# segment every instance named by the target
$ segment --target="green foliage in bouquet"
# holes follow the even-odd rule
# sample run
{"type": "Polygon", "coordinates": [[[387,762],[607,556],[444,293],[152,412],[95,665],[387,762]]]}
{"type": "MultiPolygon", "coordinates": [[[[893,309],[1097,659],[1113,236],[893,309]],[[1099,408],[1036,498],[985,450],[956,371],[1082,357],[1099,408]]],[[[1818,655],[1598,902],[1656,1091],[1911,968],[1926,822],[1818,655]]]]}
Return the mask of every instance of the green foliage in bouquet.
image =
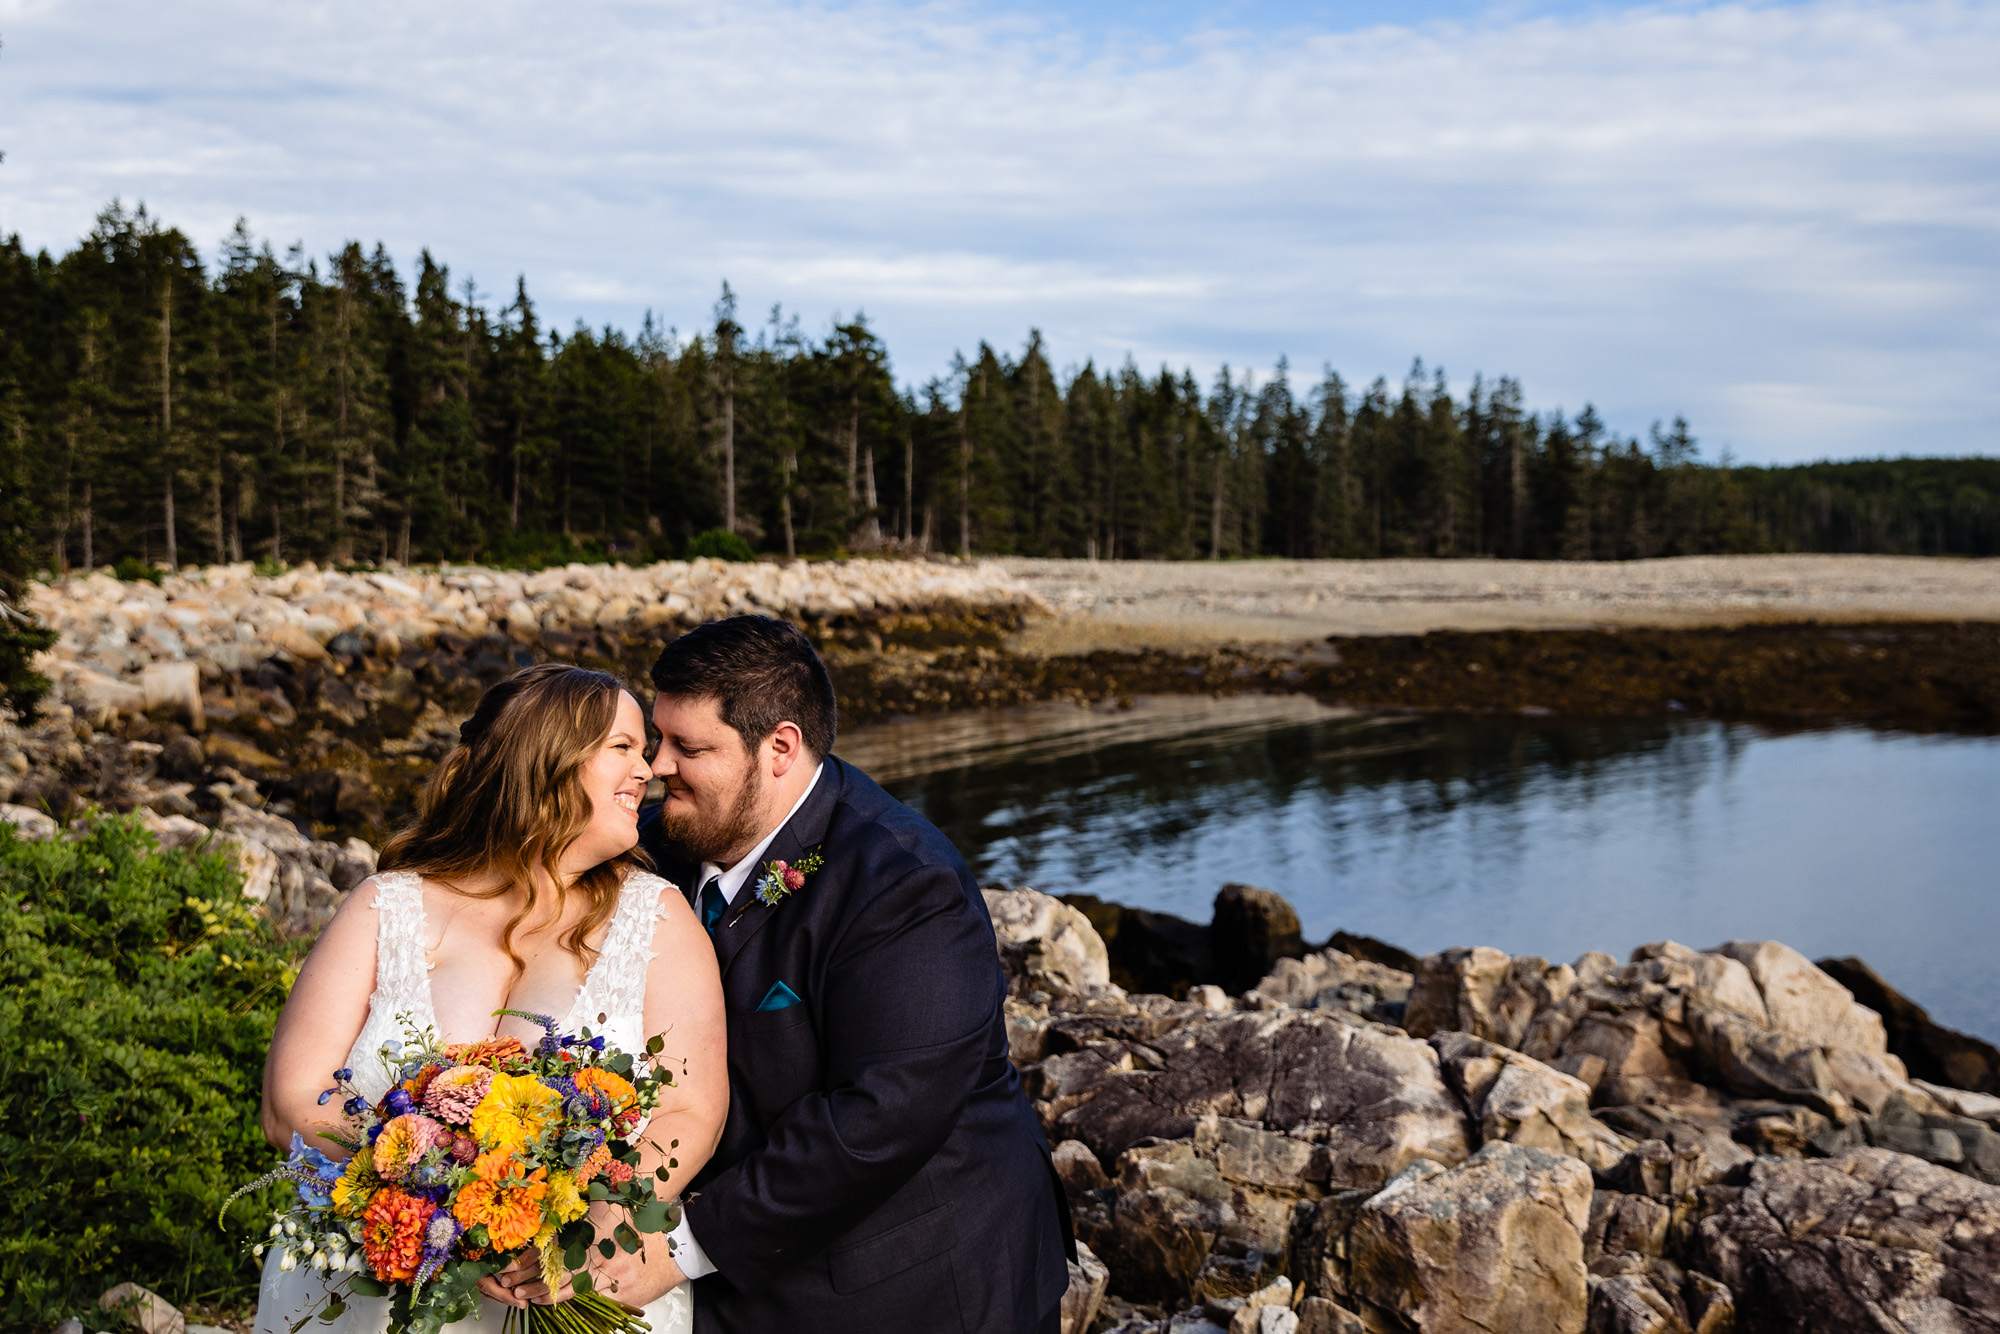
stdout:
{"type": "Polygon", "coordinates": [[[136,1280],[174,1301],[246,1306],[254,1294],[258,1270],[236,1240],[215,1228],[216,1207],[270,1158],[256,1119],[263,1056],[304,946],[283,944],[242,900],[240,877],[220,855],[156,851],[151,836],[128,820],[106,819],[77,841],[22,842],[0,824],[0,1214],[0,1329],[40,1328],[87,1309],[115,1281],[136,1280]]]}

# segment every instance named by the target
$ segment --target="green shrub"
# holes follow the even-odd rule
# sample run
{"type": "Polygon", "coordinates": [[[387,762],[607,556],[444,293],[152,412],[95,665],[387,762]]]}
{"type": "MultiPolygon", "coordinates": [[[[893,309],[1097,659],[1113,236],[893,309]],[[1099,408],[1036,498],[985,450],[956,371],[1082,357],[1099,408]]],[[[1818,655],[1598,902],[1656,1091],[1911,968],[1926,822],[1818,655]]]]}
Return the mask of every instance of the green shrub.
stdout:
{"type": "Polygon", "coordinates": [[[107,819],[79,840],[24,844],[0,825],[0,1216],[0,1328],[33,1328],[82,1312],[112,1283],[132,1279],[176,1302],[246,1306],[254,1297],[257,1269],[241,1242],[259,1213],[255,1200],[237,1204],[230,1234],[217,1228],[216,1210],[226,1195],[275,1161],[257,1124],[263,1058],[302,947],[281,943],[242,899],[240,877],[219,855],[155,851],[151,836],[128,821],[107,819]]]}
{"type": "Polygon", "coordinates": [[[685,553],[685,559],[691,560],[708,557],[735,562],[747,562],[755,559],[755,552],[741,536],[723,529],[714,529],[699,534],[689,540],[685,553]]]}
{"type": "Polygon", "coordinates": [[[163,568],[150,565],[128,555],[120,558],[113,567],[115,576],[123,581],[148,581],[157,585],[161,583],[168,572],[163,568]]]}
{"type": "Polygon", "coordinates": [[[58,635],[11,605],[0,591],[0,699],[19,716],[27,717],[51,683],[33,668],[34,655],[53,646],[58,635]]]}

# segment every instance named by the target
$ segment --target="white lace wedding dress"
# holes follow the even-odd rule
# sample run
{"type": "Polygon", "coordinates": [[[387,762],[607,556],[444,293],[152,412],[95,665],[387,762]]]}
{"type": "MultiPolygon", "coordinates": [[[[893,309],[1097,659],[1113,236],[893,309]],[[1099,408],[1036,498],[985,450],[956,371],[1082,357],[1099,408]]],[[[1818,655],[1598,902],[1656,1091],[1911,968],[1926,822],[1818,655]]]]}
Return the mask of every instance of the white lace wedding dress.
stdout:
{"type": "MultiPolygon", "coordinates": [[[[382,1043],[404,1037],[399,1015],[408,1015],[418,1028],[436,1025],[425,952],[426,931],[420,876],[407,872],[388,872],[376,877],[377,945],[376,979],[368,1016],[347,1058],[356,1089],[372,1102],[387,1094],[390,1080],[377,1055],[382,1043]]],[[[614,1046],[636,1053],[644,1048],[643,1012],[652,933],[669,883],[649,872],[629,872],[599,953],[561,1025],[566,1032],[587,1025],[614,1046]]],[[[285,1334],[304,1314],[319,1309],[327,1295],[328,1279],[303,1266],[284,1273],[277,1265],[281,1252],[275,1247],[266,1254],[254,1329],[257,1334],[285,1334]]],[[[388,1299],[349,1297],[345,1313],[333,1323],[310,1320],[306,1329],[334,1334],[383,1334],[390,1320],[388,1299]]],[[[644,1308],[653,1334],[692,1334],[692,1297],[685,1283],[644,1308]]],[[[474,1317],[448,1326],[447,1330],[497,1334],[508,1308],[482,1298],[474,1317]]]]}

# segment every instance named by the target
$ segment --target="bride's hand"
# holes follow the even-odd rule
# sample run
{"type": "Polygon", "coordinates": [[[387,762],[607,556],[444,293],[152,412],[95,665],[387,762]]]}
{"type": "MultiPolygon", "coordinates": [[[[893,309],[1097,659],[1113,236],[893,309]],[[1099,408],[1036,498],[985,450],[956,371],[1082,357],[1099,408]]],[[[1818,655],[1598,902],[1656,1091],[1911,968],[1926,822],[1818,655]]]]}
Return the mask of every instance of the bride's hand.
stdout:
{"type": "Polygon", "coordinates": [[[551,1305],[567,1300],[574,1295],[568,1272],[563,1274],[557,1287],[552,1290],[543,1281],[540,1262],[536,1252],[530,1249],[522,1252],[506,1269],[478,1280],[478,1290],[498,1303],[522,1309],[530,1305],[551,1305]]]}
{"type": "MultiPolygon", "coordinates": [[[[640,1249],[631,1253],[618,1245],[610,1258],[604,1258],[595,1243],[589,1249],[589,1270],[595,1291],[632,1307],[644,1307],[684,1281],[684,1274],[671,1256],[666,1236],[654,1234],[643,1237],[640,1249]]],[[[601,1202],[592,1206],[589,1216],[599,1238],[611,1238],[619,1224],[626,1221],[624,1210],[601,1202]]]]}

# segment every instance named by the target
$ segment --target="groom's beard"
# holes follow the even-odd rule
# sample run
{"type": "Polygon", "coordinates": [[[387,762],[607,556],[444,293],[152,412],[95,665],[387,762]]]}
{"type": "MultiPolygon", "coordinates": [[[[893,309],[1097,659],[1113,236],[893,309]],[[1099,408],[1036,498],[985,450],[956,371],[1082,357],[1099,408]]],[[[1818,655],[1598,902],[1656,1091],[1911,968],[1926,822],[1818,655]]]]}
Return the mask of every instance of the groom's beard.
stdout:
{"type": "Polygon", "coordinates": [[[758,816],[762,786],[762,773],[753,766],[737,790],[731,808],[718,815],[710,815],[697,808],[681,815],[662,814],[662,832],[690,861],[719,863],[721,858],[737,849],[752,846],[765,831],[759,827],[758,816]]]}

